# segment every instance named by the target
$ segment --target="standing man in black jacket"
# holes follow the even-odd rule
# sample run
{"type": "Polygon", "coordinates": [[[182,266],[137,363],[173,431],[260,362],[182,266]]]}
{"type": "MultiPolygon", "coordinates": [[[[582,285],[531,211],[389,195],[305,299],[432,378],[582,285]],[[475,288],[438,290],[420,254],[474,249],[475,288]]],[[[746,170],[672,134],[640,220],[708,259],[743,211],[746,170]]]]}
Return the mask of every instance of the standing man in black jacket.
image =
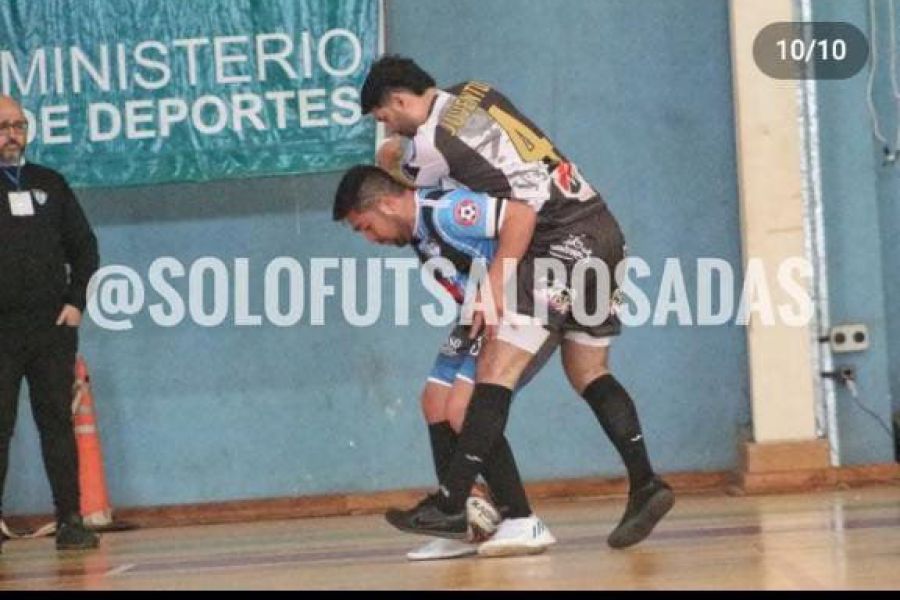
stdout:
{"type": "Polygon", "coordinates": [[[26,162],[24,156],[27,141],[28,123],[20,105],[9,96],[0,96],[0,502],[6,477],[10,441],[16,420],[19,393],[23,378],[28,381],[32,410],[40,436],[44,464],[51,485],[57,520],[56,547],[61,550],[94,548],[98,545],[98,536],[84,527],[81,517],[77,449],[73,430],[71,407],[77,344],[77,331],[86,302],[86,285],[98,266],[97,241],[75,196],[62,176],[51,169],[26,162]]]}

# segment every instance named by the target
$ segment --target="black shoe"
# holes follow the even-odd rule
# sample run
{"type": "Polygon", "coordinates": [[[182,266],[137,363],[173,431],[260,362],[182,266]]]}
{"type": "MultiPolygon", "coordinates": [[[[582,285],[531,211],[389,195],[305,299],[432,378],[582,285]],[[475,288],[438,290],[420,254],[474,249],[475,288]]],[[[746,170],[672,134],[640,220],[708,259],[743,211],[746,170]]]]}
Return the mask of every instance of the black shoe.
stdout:
{"type": "Polygon", "coordinates": [[[616,548],[625,548],[639,543],[649,535],[657,524],[668,512],[674,504],[674,495],[670,486],[658,477],[654,477],[651,481],[629,494],[628,505],[620,523],[609,536],[607,540],[609,546],[616,548]]]}
{"type": "Polygon", "coordinates": [[[409,510],[389,509],[385,515],[386,520],[393,526],[404,532],[427,535],[451,539],[465,539],[467,532],[467,521],[465,509],[456,514],[446,514],[436,506],[437,495],[432,495],[421,501],[413,508],[409,510]]]}
{"type": "Polygon", "coordinates": [[[56,543],[57,550],[82,550],[96,548],[99,544],[99,536],[95,533],[85,527],[80,516],[74,515],[57,522],[56,543]]]}

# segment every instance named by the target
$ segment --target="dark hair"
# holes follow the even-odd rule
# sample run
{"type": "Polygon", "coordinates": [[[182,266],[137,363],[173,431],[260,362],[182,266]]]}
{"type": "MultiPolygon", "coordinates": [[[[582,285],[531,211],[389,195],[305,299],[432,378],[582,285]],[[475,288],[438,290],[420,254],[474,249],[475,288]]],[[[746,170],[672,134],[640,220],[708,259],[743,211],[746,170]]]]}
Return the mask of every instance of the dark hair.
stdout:
{"type": "Polygon", "coordinates": [[[367,114],[382,104],[388,94],[393,91],[402,89],[409,91],[417,95],[421,95],[428,89],[436,86],[435,80],[411,59],[396,55],[385,55],[375,62],[370,69],[361,91],[361,106],[363,114],[367,114]]]}
{"type": "Polygon", "coordinates": [[[343,176],[336,192],[333,210],[333,221],[343,221],[352,210],[360,211],[365,209],[380,198],[389,195],[401,195],[408,189],[394,179],[386,172],[379,167],[368,165],[357,165],[348,170],[343,176]]]}

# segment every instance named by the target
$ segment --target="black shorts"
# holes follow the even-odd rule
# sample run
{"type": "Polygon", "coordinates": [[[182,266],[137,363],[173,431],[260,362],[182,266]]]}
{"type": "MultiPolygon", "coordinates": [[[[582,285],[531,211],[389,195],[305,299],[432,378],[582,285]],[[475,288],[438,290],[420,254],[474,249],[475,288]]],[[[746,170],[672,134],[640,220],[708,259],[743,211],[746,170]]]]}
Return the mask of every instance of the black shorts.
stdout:
{"type": "Polygon", "coordinates": [[[530,246],[518,267],[517,292],[517,312],[521,315],[538,318],[545,328],[553,332],[583,332],[592,337],[601,338],[620,335],[621,323],[614,313],[617,285],[615,281],[615,269],[625,257],[625,240],[617,221],[605,207],[573,223],[542,230],[536,230],[530,246]],[[546,259],[550,259],[559,271],[548,270],[546,259]],[[598,270],[605,270],[608,276],[598,275],[598,270]],[[580,271],[577,282],[574,275],[580,271]]]}

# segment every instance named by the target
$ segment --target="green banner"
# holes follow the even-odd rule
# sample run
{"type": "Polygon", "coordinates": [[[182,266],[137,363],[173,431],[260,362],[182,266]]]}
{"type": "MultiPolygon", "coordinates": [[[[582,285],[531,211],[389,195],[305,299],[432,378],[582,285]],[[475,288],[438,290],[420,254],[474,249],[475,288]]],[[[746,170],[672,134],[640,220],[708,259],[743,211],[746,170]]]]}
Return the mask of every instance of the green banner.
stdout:
{"type": "Polygon", "coordinates": [[[335,170],[373,158],[376,132],[372,120],[361,117],[359,91],[379,46],[379,0],[4,0],[0,5],[0,80],[3,92],[21,101],[29,121],[28,160],[61,170],[74,186],[114,186],[304,173],[335,170]]]}

